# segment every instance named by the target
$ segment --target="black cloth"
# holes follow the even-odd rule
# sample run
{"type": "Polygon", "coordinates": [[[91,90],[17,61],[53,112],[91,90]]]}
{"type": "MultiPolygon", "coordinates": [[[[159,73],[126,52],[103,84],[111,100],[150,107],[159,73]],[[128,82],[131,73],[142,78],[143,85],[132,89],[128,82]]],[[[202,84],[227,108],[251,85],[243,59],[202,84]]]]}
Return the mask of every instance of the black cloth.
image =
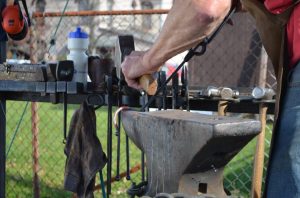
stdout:
{"type": "Polygon", "coordinates": [[[65,148],[65,153],[67,157],[65,166],[64,189],[76,193],[79,198],[93,198],[93,190],[95,183],[95,177],[98,172],[106,165],[107,159],[105,153],[103,152],[101,144],[96,134],[96,117],[94,108],[90,106],[89,107],[85,101],[80,107],[74,114],[71,121],[70,126],[69,132],[65,148]]]}

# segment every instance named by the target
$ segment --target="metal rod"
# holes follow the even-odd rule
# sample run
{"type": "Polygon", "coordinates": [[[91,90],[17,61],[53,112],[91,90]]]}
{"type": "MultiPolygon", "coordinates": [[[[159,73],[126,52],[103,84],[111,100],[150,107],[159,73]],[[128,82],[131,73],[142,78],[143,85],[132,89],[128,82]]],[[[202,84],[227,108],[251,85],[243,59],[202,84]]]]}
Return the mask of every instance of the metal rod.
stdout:
{"type": "Polygon", "coordinates": [[[2,110],[0,112],[0,196],[1,198],[5,198],[5,180],[6,162],[6,124],[6,120],[5,116],[6,112],[6,103],[5,99],[1,99],[0,104],[2,110]]]}
{"type": "Polygon", "coordinates": [[[33,13],[32,18],[54,17],[69,16],[67,17],[78,16],[101,16],[124,15],[142,15],[161,14],[168,14],[169,10],[170,9],[153,9],[149,10],[124,10],[104,11],[75,11],[62,13],[60,12],[46,12],[48,13],[35,12],[33,13]]]}
{"type": "Polygon", "coordinates": [[[178,107],[178,90],[179,82],[178,75],[179,74],[175,75],[174,76],[172,79],[172,109],[177,109],[178,107]]]}
{"type": "Polygon", "coordinates": [[[67,101],[68,103],[67,98],[67,93],[64,93],[63,96],[63,133],[64,137],[63,141],[65,144],[67,137],[67,105],[68,107],[67,101]]]}
{"type": "MultiPolygon", "coordinates": [[[[145,181],[145,154],[142,150],[141,155],[141,177],[142,181],[145,181]]],[[[147,93],[143,92],[143,107],[148,101],[148,97],[147,93]]],[[[145,107],[145,112],[149,112],[149,107],[147,107],[146,109],[145,107]]]]}
{"type": "Polygon", "coordinates": [[[107,170],[107,197],[109,198],[109,196],[111,193],[111,180],[112,162],[112,78],[107,76],[106,79],[107,83],[108,99],[108,122],[107,141],[107,153],[108,157],[107,170]]]}
{"type": "Polygon", "coordinates": [[[120,179],[120,155],[121,139],[121,112],[119,112],[118,115],[118,126],[116,134],[117,136],[117,161],[116,176],[116,180],[119,181],[120,179]]]}
{"type": "Polygon", "coordinates": [[[128,180],[132,179],[130,177],[130,163],[129,154],[130,156],[129,149],[129,138],[126,134],[126,179],[128,180]]]}
{"type": "MultiPolygon", "coordinates": [[[[1,198],[5,198],[5,189],[6,161],[6,99],[4,98],[0,98],[0,196],[1,198]]],[[[6,62],[6,41],[0,41],[0,63],[6,62]]],[[[0,10],[5,5],[5,1],[4,0],[0,0],[0,10]]],[[[5,33],[2,29],[2,27],[0,27],[0,36],[6,35],[5,34],[5,33]]]]}
{"type": "Polygon", "coordinates": [[[145,180],[145,153],[143,152],[141,152],[141,170],[142,176],[141,176],[143,183],[145,180]]]}
{"type": "MultiPolygon", "coordinates": [[[[116,173],[116,177],[115,177],[118,182],[120,179],[120,160],[121,154],[120,156],[121,146],[121,113],[122,112],[118,113],[118,126],[116,130],[117,140],[117,164],[116,173]]],[[[121,81],[119,81],[118,84],[118,107],[120,108],[122,105],[122,89],[123,87],[121,81]]]]}
{"type": "Polygon", "coordinates": [[[105,185],[103,177],[103,174],[101,170],[99,174],[100,174],[100,182],[102,193],[102,197],[105,198],[106,198],[105,185]]]}

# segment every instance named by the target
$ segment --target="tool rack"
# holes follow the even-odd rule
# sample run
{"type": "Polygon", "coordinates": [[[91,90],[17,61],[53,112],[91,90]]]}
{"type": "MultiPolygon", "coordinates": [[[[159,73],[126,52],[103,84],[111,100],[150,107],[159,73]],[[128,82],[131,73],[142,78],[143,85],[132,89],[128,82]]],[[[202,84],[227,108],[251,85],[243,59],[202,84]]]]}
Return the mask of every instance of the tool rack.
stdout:
{"type": "MultiPolygon", "coordinates": [[[[5,164],[6,126],[6,119],[5,115],[6,109],[6,100],[20,101],[47,102],[55,104],[63,103],[68,97],[67,104],[80,104],[89,97],[91,105],[108,105],[108,115],[111,121],[112,119],[112,106],[119,106],[118,101],[118,94],[113,94],[109,91],[106,93],[95,93],[89,92],[85,93],[82,91],[82,87],[79,83],[71,82],[32,82],[10,81],[0,81],[0,97],[2,108],[0,110],[0,197],[5,198],[5,164]]],[[[259,103],[254,103],[253,100],[249,100],[245,99],[238,102],[228,102],[227,111],[237,113],[259,113],[259,103]]],[[[190,97],[189,100],[189,107],[191,110],[214,111],[218,111],[219,100],[214,100],[210,99],[190,97]]],[[[182,99],[174,94],[169,95],[171,96],[166,96],[164,102],[165,106],[162,108],[163,101],[163,96],[157,96],[156,101],[149,107],[170,109],[181,106],[179,105],[174,105],[174,101],[182,99]]],[[[111,177],[112,158],[111,160],[112,146],[111,141],[113,137],[112,132],[112,126],[108,124],[108,131],[107,135],[108,143],[107,153],[108,157],[107,172],[107,179],[109,184],[111,177]]],[[[134,107],[141,107],[144,102],[143,96],[138,97],[121,96],[122,104],[134,107]]],[[[274,109],[274,103],[268,103],[269,109],[268,107],[269,113],[272,113],[274,109]]],[[[108,192],[111,190],[107,188],[108,192]]]]}

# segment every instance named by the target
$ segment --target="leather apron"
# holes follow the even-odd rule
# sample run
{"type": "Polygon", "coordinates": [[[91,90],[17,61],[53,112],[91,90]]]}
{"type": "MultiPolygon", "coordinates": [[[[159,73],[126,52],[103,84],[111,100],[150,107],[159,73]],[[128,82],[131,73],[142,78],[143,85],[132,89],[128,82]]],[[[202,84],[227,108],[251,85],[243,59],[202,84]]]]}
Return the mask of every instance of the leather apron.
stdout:
{"type": "MultiPolygon", "coordinates": [[[[300,3],[300,0],[294,0],[293,4],[281,14],[273,14],[269,12],[261,1],[257,0],[240,0],[246,10],[253,16],[256,22],[256,28],[261,38],[262,42],[273,65],[275,73],[277,80],[277,89],[275,109],[274,116],[275,123],[273,129],[270,153],[270,158],[272,157],[273,143],[276,135],[276,131],[278,126],[278,118],[280,110],[281,103],[281,99],[284,94],[285,87],[287,82],[288,65],[289,63],[287,50],[286,43],[286,25],[289,19],[291,13],[296,4],[300,3]]],[[[268,172],[267,177],[266,182],[268,182],[268,172]]]]}

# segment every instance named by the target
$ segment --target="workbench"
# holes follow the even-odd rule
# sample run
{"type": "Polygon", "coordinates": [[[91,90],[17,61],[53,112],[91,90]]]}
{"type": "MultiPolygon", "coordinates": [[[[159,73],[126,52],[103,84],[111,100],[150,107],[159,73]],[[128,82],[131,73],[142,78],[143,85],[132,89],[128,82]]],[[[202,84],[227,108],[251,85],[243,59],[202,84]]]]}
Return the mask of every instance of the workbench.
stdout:
{"type": "MultiPolygon", "coordinates": [[[[6,100],[19,101],[46,102],[56,104],[67,101],[67,104],[80,104],[89,97],[90,101],[93,105],[101,105],[118,106],[118,96],[117,94],[109,96],[107,93],[96,93],[88,92],[84,93],[80,84],[73,82],[32,82],[10,81],[0,81],[0,97],[1,101],[0,110],[0,197],[5,198],[5,167],[6,159],[5,161],[6,148],[5,150],[6,142],[6,100]]],[[[245,99],[238,102],[229,102],[227,110],[228,112],[257,114],[259,111],[259,103],[256,103],[249,99],[245,99]]],[[[217,100],[189,97],[189,105],[191,110],[212,111],[218,111],[218,105],[219,101],[217,100]]],[[[142,96],[138,98],[136,97],[122,96],[122,103],[129,106],[140,107],[143,102],[142,96]]],[[[169,96],[166,99],[166,108],[171,110],[173,97],[169,96]]],[[[272,114],[274,110],[274,103],[268,103],[268,113],[272,114]]],[[[160,97],[157,97],[156,101],[150,106],[156,109],[159,105],[159,101],[160,97]]],[[[108,139],[112,138],[112,134],[108,130],[108,139]]],[[[112,148],[108,148],[110,154],[112,148]]],[[[111,166],[111,162],[107,166],[111,166]]]]}

